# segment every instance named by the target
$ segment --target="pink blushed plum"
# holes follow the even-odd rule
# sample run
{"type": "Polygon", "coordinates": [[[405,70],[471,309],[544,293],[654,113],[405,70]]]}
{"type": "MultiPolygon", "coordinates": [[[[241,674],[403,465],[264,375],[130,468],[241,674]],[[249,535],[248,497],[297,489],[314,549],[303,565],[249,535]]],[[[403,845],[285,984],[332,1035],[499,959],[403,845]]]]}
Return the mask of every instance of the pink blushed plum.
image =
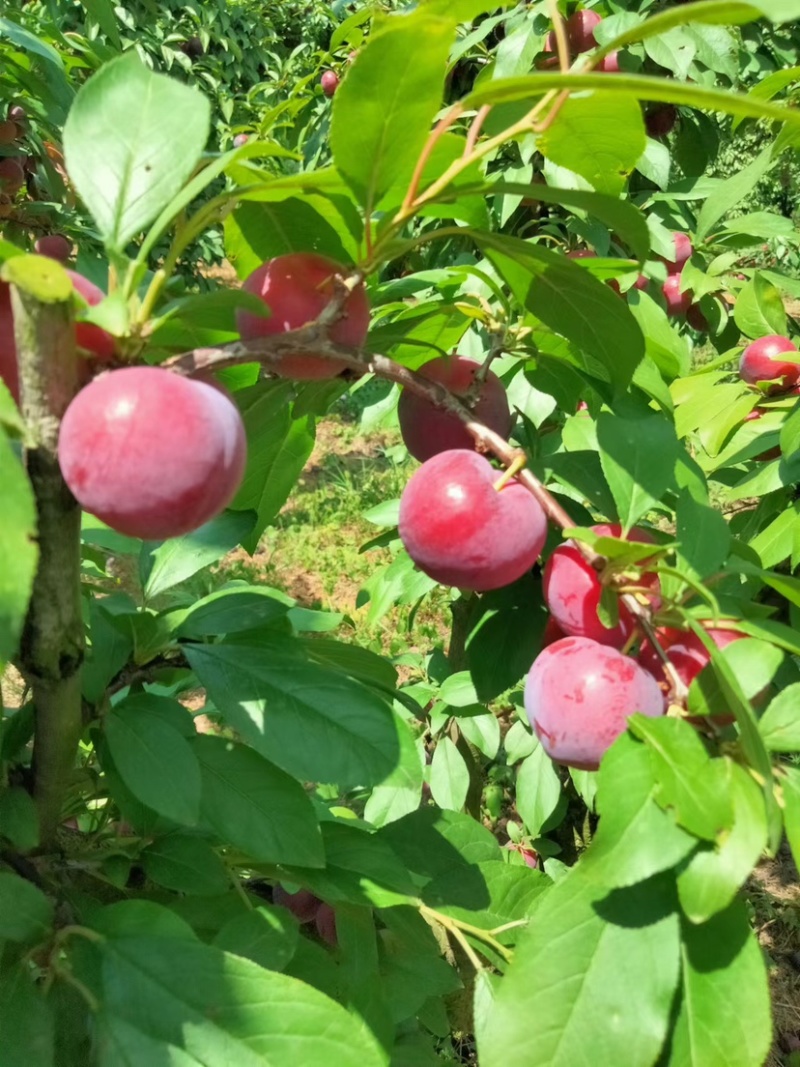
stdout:
{"type": "Polygon", "coordinates": [[[63,263],[68,261],[72,253],[72,244],[63,234],[53,234],[43,236],[37,239],[35,243],[35,252],[39,254],[63,263]]]}
{"type": "MultiPolygon", "coordinates": [[[[102,361],[108,361],[113,357],[115,350],[115,340],[109,333],[93,323],[76,322],[75,335],[77,345],[102,361]]],[[[67,273],[72,281],[74,289],[90,307],[97,306],[107,295],[97,286],[87,278],[75,271],[67,269],[67,273]]]]}
{"type": "Polygon", "coordinates": [[[620,72],[619,59],[619,53],[616,51],[612,51],[601,59],[596,65],[596,70],[601,72],[612,73],[616,73],[620,72]]]}
{"type": "MultiPolygon", "coordinates": [[[[591,10],[583,10],[575,11],[566,21],[565,29],[571,55],[580,54],[592,50],[596,45],[596,41],[594,31],[602,20],[601,16],[591,10]]],[[[555,32],[551,31],[546,41],[545,50],[554,54],[557,50],[557,41],[555,32]]]]}
{"type": "Polygon", "coordinates": [[[587,638],[568,637],[544,649],[535,660],[526,680],[525,691],[525,707],[530,722],[545,751],[556,762],[579,769],[596,770],[606,751],[626,728],[628,716],[636,712],[652,717],[663,716],[665,709],[664,697],[655,679],[631,658],[587,638]]]}
{"type": "Polygon", "coordinates": [[[315,924],[318,934],[322,940],[332,947],[336,947],[338,943],[335,912],[331,905],[323,902],[319,907],[315,917],[315,924]]]}
{"type": "Polygon", "coordinates": [[[132,367],[102,374],[79,392],[68,407],[60,428],[58,455],[63,477],[81,507],[124,535],[151,540],[162,540],[190,532],[220,513],[235,495],[244,473],[246,450],[245,430],[237,408],[221,390],[156,367],[132,367]]]}
{"type": "MultiPolygon", "coordinates": [[[[710,654],[698,636],[692,632],[665,627],[656,631],[656,637],[684,684],[688,687],[694,679],[710,661],[710,654]]],[[[638,662],[660,681],[664,680],[663,663],[651,644],[645,639],[638,655],[638,662]]],[[[710,627],[705,631],[717,647],[721,649],[746,636],[738,631],[710,627]]]]}
{"type": "Polygon", "coordinates": [[[338,75],[333,70],[327,70],[321,75],[320,84],[326,97],[332,97],[337,90],[340,82],[338,75]]]}
{"type": "Polygon", "coordinates": [[[486,591],[510,584],[528,571],[539,557],[547,535],[547,521],[540,505],[515,478],[498,490],[494,485],[500,475],[483,455],[465,450],[448,450],[428,459],[412,476],[400,497],[399,534],[411,558],[421,570],[439,583],[477,591],[486,591]]]}
{"type": "Polygon", "coordinates": [[[691,257],[693,253],[693,246],[691,240],[687,234],[678,231],[673,233],[674,256],[673,260],[663,260],[667,268],[669,274],[679,274],[685,264],[691,257]]]}
{"type": "MultiPolygon", "coordinates": [[[[253,271],[243,284],[242,289],[259,297],[272,313],[267,318],[245,310],[237,311],[237,325],[242,339],[246,341],[297,329],[317,319],[335,295],[334,278],[348,275],[348,268],[325,257],[312,253],[291,253],[269,260],[253,271]]],[[[363,285],[359,284],[345,300],[342,317],[329,328],[329,338],[335,343],[356,348],[362,347],[367,335],[370,315],[369,303],[363,285]]],[[[301,380],[313,380],[333,378],[347,367],[345,363],[308,352],[283,357],[274,368],[280,376],[301,380]]]]}
{"type": "Polygon", "coordinates": [[[771,393],[779,393],[787,391],[797,384],[800,379],[800,352],[790,339],[782,335],[770,335],[760,338],[746,347],[741,357],[739,371],[741,379],[748,384],[755,385],[761,382],[772,382],[767,391],[771,393]]]}
{"type": "Polygon", "coordinates": [[[18,405],[20,400],[18,367],[11,302],[10,287],[8,283],[0,281],[0,377],[18,405]]]}
{"type": "Polygon", "coordinates": [[[693,296],[690,290],[681,291],[681,274],[670,274],[662,285],[662,291],[666,304],[667,314],[671,317],[684,317],[692,306],[693,296]]]}
{"type": "MultiPolygon", "coordinates": [[[[619,603],[619,620],[616,626],[608,629],[600,620],[597,614],[602,593],[602,586],[598,572],[585,558],[574,541],[567,541],[556,548],[548,560],[543,573],[543,589],[545,601],[553,619],[566,635],[590,638],[599,643],[614,647],[622,647],[634,631],[634,621],[625,604],[619,603]]],[[[591,528],[599,536],[622,537],[622,528],[617,524],[597,524],[591,528]]],[[[627,534],[627,540],[642,543],[655,543],[647,531],[635,528],[627,534]]],[[[652,588],[654,602],[659,594],[657,577],[642,575],[642,583],[652,588]]]]}
{"type": "Polygon", "coordinates": [[[309,891],[301,888],[296,893],[291,893],[279,886],[274,886],[273,891],[273,903],[290,911],[301,925],[314,922],[321,905],[321,900],[309,891]]]}
{"type": "MultiPolygon", "coordinates": [[[[422,463],[440,452],[455,449],[475,449],[475,441],[459,418],[420,396],[404,389],[398,404],[398,416],[402,437],[411,455],[422,463]]],[[[506,438],[511,430],[511,417],[506,393],[501,380],[490,370],[479,389],[473,409],[476,419],[506,438]]],[[[481,363],[466,357],[453,355],[437,358],[422,366],[417,373],[427,379],[441,384],[457,396],[463,397],[469,392],[481,363]]]]}

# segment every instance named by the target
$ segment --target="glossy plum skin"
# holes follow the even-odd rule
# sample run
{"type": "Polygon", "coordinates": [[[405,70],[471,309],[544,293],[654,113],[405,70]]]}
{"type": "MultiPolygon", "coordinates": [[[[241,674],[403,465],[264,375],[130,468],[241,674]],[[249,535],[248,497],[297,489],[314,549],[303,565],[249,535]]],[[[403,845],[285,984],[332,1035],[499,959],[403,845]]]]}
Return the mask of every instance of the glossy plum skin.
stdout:
{"type": "MultiPolygon", "coordinates": [[[[422,462],[441,452],[453,449],[475,449],[475,441],[459,418],[417,395],[404,389],[398,404],[398,416],[402,437],[411,455],[422,462]]],[[[501,380],[490,370],[481,386],[473,411],[478,419],[506,439],[511,428],[511,417],[506,393],[501,380]]],[[[466,357],[453,355],[434,359],[421,367],[417,373],[428,379],[439,383],[459,397],[467,393],[480,367],[479,362],[466,357]]]]}
{"type": "Polygon", "coordinates": [[[672,317],[682,317],[686,315],[692,304],[693,296],[691,290],[681,291],[681,274],[670,274],[662,285],[662,291],[666,304],[667,314],[672,317]]]}
{"type": "Polygon", "coordinates": [[[678,112],[676,106],[666,104],[655,106],[645,114],[645,124],[648,135],[654,138],[666,137],[673,129],[678,119],[678,112]]]}
{"type": "Polygon", "coordinates": [[[690,238],[684,233],[678,231],[673,233],[674,255],[674,260],[664,260],[666,266],[669,274],[680,273],[685,263],[690,259],[693,252],[693,246],[690,238]]]}
{"type": "Polygon", "coordinates": [[[11,304],[10,287],[8,283],[0,281],[0,377],[18,405],[20,400],[18,367],[14,333],[14,328],[11,304]]]}
{"type": "Polygon", "coordinates": [[[72,244],[64,235],[58,234],[51,234],[38,238],[35,244],[35,251],[36,253],[58,261],[64,263],[68,261],[72,253],[72,244]]]}
{"type": "Polygon", "coordinates": [[[320,899],[307,890],[301,889],[294,893],[290,893],[277,884],[273,889],[273,903],[290,911],[301,924],[310,923],[314,921],[321,905],[320,899]]]}
{"type": "MultiPolygon", "coordinates": [[[[591,10],[578,10],[566,20],[565,27],[570,52],[573,56],[592,50],[597,44],[593,31],[602,20],[600,15],[591,10]]],[[[545,50],[554,54],[557,50],[557,42],[555,32],[551,31],[546,41],[545,50]]]]}
{"type": "MultiPolygon", "coordinates": [[[[682,681],[688,687],[694,679],[710,661],[710,655],[698,636],[692,632],[665,627],[658,630],[656,635],[661,645],[682,681]]],[[[662,661],[650,643],[646,639],[641,646],[637,659],[639,663],[660,682],[666,683],[662,661]]],[[[705,631],[717,647],[721,649],[746,636],[738,631],[709,628],[705,631]]]]}
{"type": "Polygon", "coordinates": [[[780,335],[768,335],[753,342],[745,348],[740,360],[739,373],[743,381],[751,385],[779,379],[767,390],[771,393],[779,393],[788,390],[800,381],[800,352],[788,337],[780,335]],[[781,354],[787,358],[780,359],[781,354]]]}
{"type": "Polygon", "coordinates": [[[315,917],[315,924],[317,932],[321,939],[332,947],[336,947],[338,942],[335,913],[333,908],[328,903],[321,903],[315,917]]]}
{"type": "Polygon", "coordinates": [[[9,157],[0,159],[0,191],[10,196],[14,196],[22,187],[25,181],[25,172],[19,160],[9,157]]]}
{"type": "Polygon", "coordinates": [[[541,507],[526,489],[514,478],[498,491],[493,485],[500,475],[483,455],[465,450],[452,450],[440,453],[424,463],[412,476],[404,490],[400,501],[399,534],[411,558],[422,571],[442,584],[478,591],[485,591],[508,585],[528,571],[539,557],[547,535],[547,521],[541,507]]]}
{"type": "Polygon", "coordinates": [[[324,93],[328,97],[332,97],[335,93],[339,85],[340,79],[334,71],[328,70],[321,75],[320,83],[324,93]]]}
{"type": "Polygon", "coordinates": [[[579,769],[596,770],[605,752],[625,729],[628,716],[636,712],[652,717],[663,716],[665,709],[664,697],[655,679],[631,658],[587,638],[569,637],[556,642],[543,650],[534,662],[526,680],[524,704],[529,720],[546,753],[556,762],[579,769]]]}
{"type": "MultiPolygon", "coordinates": [[[[79,347],[85,349],[99,359],[105,361],[113,357],[115,350],[115,340],[110,334],[95,324],[78,322],[75,329],[76,342],[79,347]]],[[[72,281],[75,289],[91,308],[105,299],[105,294],[101,289],[88,279],[73,270],[67,269],[67,273],[72,281]]]]}
{"type": "MultiPolygon", "coordinates": [[[[290,253],[265,262],[246,279],[241,288],[258,296],[271,310],[271,317],[262,317],[245,310],[237,311],[237,326],[243,340],[275,335],[304,326],[317,318],[334,295],[334,275],[347,276],[348,268],[315,253],[290,253]]],[[[363,286],[359,284],[345,301],[343,316],[328,330],[331,341],[345,346],[360,347],[365,341],[369,326],[370,308],[363,286]]],[[[340,361],[321,358],[310,352],[285,357],[273,369],[282,376],[299,380],[313,380],[333,378],[347,366],[340,361]]]]}
{"type": "MultiPolygon", "coordinates": [[[[634,622],[629,612],[621,602],[619,606],[619,621],[614,628],[606,628],[597,616],[602,590],[599,574],[586,560],[573,541],[567,541],[555,549],[544,568],[543,581],[544,598],[554,621],[566,635],[589,638],[601,644],[621,648],[633,632],[634,622]]],[[[600,536],[621,537],[622,529],[618,524],[597,524],[591,529],[600,536]]],[[[628,533],[627,540],[643,543],[655,543],[647,531],[635,528],[628,533]]],[[[656,596],[657,578],[652,583],[656,596]]]]}
{"type": "Polygon", "coordinates": [[[161,540],[187,533],[213,518],[231,501],[242,479],[246,457],[245,431],[237,408],[221,389],[154,367],[133,367],[102,374],[79,392],[67,409],[60,430],[58,452],[63,478],[82,507],[122,534],[149,540],[161,540]]]}
{"type": "Polygon", "coordinates": [[[620,72],[619,59],[618,61],[619,52],[613,51],[601,59],[596,66],[597,71],[609,73],[616,73],[620,72]]]}

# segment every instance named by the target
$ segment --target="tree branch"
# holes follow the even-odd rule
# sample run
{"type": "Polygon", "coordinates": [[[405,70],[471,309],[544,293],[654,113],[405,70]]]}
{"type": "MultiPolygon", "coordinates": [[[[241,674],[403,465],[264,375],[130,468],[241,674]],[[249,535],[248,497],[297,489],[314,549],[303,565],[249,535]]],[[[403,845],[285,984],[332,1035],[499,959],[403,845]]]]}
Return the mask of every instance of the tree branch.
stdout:
{"type": "Polygon", "coordinates": [[[27,433],[24,460],[36,500],[40,559],[21,642],[19,662],[26,681],[30,684],[35,712],[35,731],[33,757],[34,797],[39,816],[41,845],[45,845],[54,838],[61,816],[62,803],[70,781],[82,727],[80,670],[83,658],[83,626],[80,597],[80,510],[62,478],[57,457],[58,432],[62,415],[78,388],[76,352],[70,302],[44,303],[24,289],[12,284],[11,296],[20,371],[22,407],[27,433]]]}

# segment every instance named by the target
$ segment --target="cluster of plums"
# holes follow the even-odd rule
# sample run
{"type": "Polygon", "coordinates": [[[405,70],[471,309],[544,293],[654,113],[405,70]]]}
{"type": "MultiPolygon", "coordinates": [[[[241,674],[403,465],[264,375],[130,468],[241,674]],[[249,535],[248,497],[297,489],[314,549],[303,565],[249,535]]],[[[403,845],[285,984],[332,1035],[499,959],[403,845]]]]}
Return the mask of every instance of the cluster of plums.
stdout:
{"type": "MultiPolygon", "coordinates": [[[[79,391],[64,414],[59,439],[59,459],[65,480],[81,506],[123,534],[156,541],[177,536],[206,523],[231,502],[244,476],[247,437],[236,405],[214,379],[190,379],[159,367],[133,366],[101,372],[79,391]]],[[[543,508],[517,478],[497,470],[475,447],[473,438],[458,415],[417,394],[403,391],[398,410],[401,431],[410,453],[422,463],[405,487],[400,503],[399,535],[418,568],[442,584],[482,592],[509,585],[534,567],[544,547],[549,526],[543,508]]],[[[636,660],[621,651],[636,635],[636,622],[622,601],[615,626],[606,627],[598,615],[604,579],[569,540],[555,549],[544,568],[544,595],[550,614],[543,650],[531,668],[526,687],[526,705],[532,724],[551,758],[575,767],[595,767],[632,712],[663,715],[666,685],[660,661],[645,642],[636,660]]],[[[347,273],[341,265],[316,254],[292,253],[269,260],[248,276],[242,288],[264,301],[265,315],[241,308],[236,323],[244,341],[280,334],[316,320],[335,294],[335,276],[347,273]]],[[[456,353],[424,364],[418,373],[466,402],[478,421],[506,439],[512,427],[506,391],[493,371],[456,353]]],[[[770,382],[769,388],[792,389],[800,380],[800,354],[787,338],[762,338],[746,348],[740,370],[746,382],[770,382]]],[[[357,349],[366,341],[371,310],[361,283],[347,297],[329,336],[338,344],[357,349]]],[[[281,357],[271,368],[280,375],[299,380],[331,379],[346,368],[346,363],[309,351],[281,357]]],[[[691,634],[665,630],[658,638],[681,676],[688,683],[709,660],[704,646],[691,634]]],[[[7,285],[0,294],[0,376],[16,391],[16,357],[7,285]]],[[[114,338],[93,324],[77,322],[76,342],[91,362],[106,363],[115,355],[114,338]]],[[[652,609],[659,607],[659,583],[645,563],[637,586],[652,609]]],[[[75,288],[91,305],[104,295],[86,279],[70,271],[75,288]]],[[[742,635],[725,629],[708,631],[719,646],[742,635]]],[[[649,531],[633,529],[625,535],[628,540],[656,544],[649,531]]],[[[619,526],[596,526],[598,536],[623,537],[619,526]]]]}

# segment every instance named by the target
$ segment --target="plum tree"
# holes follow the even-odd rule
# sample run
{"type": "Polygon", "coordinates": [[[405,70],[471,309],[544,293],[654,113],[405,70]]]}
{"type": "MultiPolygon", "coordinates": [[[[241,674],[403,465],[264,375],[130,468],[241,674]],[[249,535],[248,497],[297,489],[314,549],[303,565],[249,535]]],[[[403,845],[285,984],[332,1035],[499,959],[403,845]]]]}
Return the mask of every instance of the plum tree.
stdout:
{"type": "MultiPolygon", "coordinates": [[[[260,297],[270,310],[270,317],[265,317],[246,310],[237,311],[237,326],[243,340],[251,340],[296,329],[315,320],[334,296],[336,275],[347,275],[347,268],[326,257],[312,253],[290,253],[267,261],[250,274],[243,284],[243,289],[260,297]]],[[[363,286],[360,282],[345,299],[342,317],[329,328],[329,337],[334,343],[354,347],[362,346],[368,333],[370,312],[369,303],[363,286]]],[[[333,378],[344,369],[347,364],[308,352],[282,358],[274,368],[281,376],[302,380],[333,378]]]]}
{"type": "Polygon", "coordinates": [[[410,556],[420,569],[440,583],[483,592],[510,584],[531,568],[541,553],[547,535],[547,521],[540,505],[518,481],[512,479],[497,487],[498,473],[484,456],[465,450],[449,450],[428,459],[412,476],[400,497],[399,534],[410,556]]]}
{"type": "Polygon", "coordinates": [[[14,328],[11,304],[10,287],[8,283],[0,281],[0,380],[4,383],[17,404],[20,399],[17,354],[14,335],[14,328]]]}
{"type": "Polygon", "coordinates": [[[800,379],[800,352],[788,337],[776,334],[762,337],[753,342],[745,348],[740,359],[739,372],[742,380],[751,385],[770,383],[766,391],[774,394],[786,391],[797,384],[800,379]]]}
{"type": "MultiPolygon", "coordinates": [[[[624,604],[619,603],[619,621],[613,628],[606,627],[597,616],[603,589],[600,576],[572,541],[567,541],[556,548],[548,560],[543,573],[543,590],[546,603],[553,619],[565,634],[589,638],[604,645],[622,647],[633,632],[634,620],[624,604]]],[[[591,528],[599,536],[622,537],[622,528],[617,524],[597,524],[591,528]]],[[[655,543],[647,530],[634,528],[627,533],[627,540],[642,543],[655,543]]],[[[658,586],[656,576],[643,576],[643,584],[649,584],[656,599],[658,586]]]]}
{"type": "Polygon", "coordinates": [[[693,296],[690,290],[681,291],[681,275],[677,273],[670,273],[662,286],[662,291],[666,304],[667,314],[672,317],[682,317],[686,315],[692,305],[693,296]]]}
{"type": "MultiPolygon", "coordinates": [[[[403,390],[398,405],[398,418],[403,439],[411,455],[423,462],[439,452],[454,449],[475,449],[474,439],[458,417],[417,394],[403,390]]],[[[476,418],[502,436],[507,437],[511,428],[511,417],[505,388],[499,379],[490,369],[477,389],[477,396],[471,406],[476,418]]],[[[464,397],[469,394],[481,365],[478,361],[463,356],[451,355],[436,358],[421,367],[418,372],[427,379],[440,383],[457,396],[464,397]]]]}
{"type": "MultiPolygon", "coordinates": [[[[63,234],[52,234],[43,236],[37,239],[34,246],[36,253],[64,263],[68,261],[72,253],[72,244],[63,234]]],[[[87,299],[87,304],[92,302],[87,299]]]]}
{"type": "Polygon", "coordinates": [[[243,477],[246,454],[245,432],[238,410],[221,389],[154,367],[139,366],[112,371],[97,377],[72,400],[62,421],[57,449],[63,478],[82,507],[122,534],[158,541],[189,532],[214,517],[231,501],[243,477]]]}
{"type": "Polygon", "coordinates": [[[275,885],[273,889],[273,901],[276,905],[281,906],[290,911],[301,924],[310,923],[314,921],[322,903],[319,898],[306,889],[300,889],[292,894],[279,885],[275,885]]]}
{"type": "Polygon", "coordinates": [[[320,84],[326,97],[331,97],[335,94],[340,82],[338,75],[333,70],[325,70],[320,79],[320,84]]]}
{"type": "Polygon", "coordinates": [[[693,246],[691,240],[687,234],[677,231],[672,234],[674,249],[674,258],[671,260],[663,259],[669,274],[679,274],[685,264],[691,257],[693,253],[693,246]]]}
{"type": "Polygon", "coordinates": [[[548,646],[536,658],[526,678],[524,703],[528,718],[545,751],[555,761],[574,768],[592,770],[597,768],[604,753],[625,729],[628,716],[637,711],[654,718],[665,712],[664,697],[654,677],[631,658],[616,650],[585,637],[567,637],[548,646]]]}

